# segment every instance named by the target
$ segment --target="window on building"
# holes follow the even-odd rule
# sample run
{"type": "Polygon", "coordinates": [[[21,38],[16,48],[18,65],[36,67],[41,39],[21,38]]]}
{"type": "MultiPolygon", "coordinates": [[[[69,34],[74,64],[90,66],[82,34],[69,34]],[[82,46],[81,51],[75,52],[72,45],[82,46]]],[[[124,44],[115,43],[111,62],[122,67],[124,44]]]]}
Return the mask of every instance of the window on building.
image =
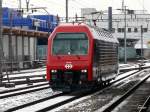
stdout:
{"type": "Polygon", "coordinates": [[[131,32],[131,28],[128,28],[128,32],[131,32]]]}
{"type": "Polygon", "coordinates": [[[114,29],[113,27],[111,32],[114,33],[115,33],[115,27],[114,29]]]}
{"type": "Polygon", "coordinates": [[[148,28],[143,28],[143,32],[147,32],[148,30],[148,28]]]}
{"type": "Polygon", "coordinates": [[[134,10],[127,10],[127,13],[130,14],[134,14],[134,10]]]}
{"type": "Polygon", "coordinates": [[[121,28],[118,28],[118,32],[120,33],[121,32],[121,28]]]}
{"type": "Polygon", "coordinates": [[[138,29],[136,28],[134,28],[134,32],[138,32],[138,29]]]}
{"type": "Polygon", "coordinates": [[[125,29],[123,28],[118,28],[118,32],[120,33],[125,31],[125,29]]]}
{"type": "Polygon", "coordinates": [[[124,32],[126,30],[123,28],[121,28],[121,32],[124,32]]]}

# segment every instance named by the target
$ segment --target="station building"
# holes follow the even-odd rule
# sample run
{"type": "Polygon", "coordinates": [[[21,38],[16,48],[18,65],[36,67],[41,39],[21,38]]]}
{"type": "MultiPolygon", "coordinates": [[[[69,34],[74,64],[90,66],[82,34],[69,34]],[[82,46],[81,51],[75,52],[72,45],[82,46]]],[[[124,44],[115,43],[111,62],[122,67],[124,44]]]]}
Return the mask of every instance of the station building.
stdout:
{"type": "MultiPolygon", "coordinates": [[[[143,39],[143,45],[144,57],[146,58],[150,58],[150,19],[150,15],[147,11],[143,10],[131,10],[127,9],[126,12],[126,30],[127,50],[127,59],[133,59],[137,58],[141,56],[141,39],[143,39]],[[141,24],[143,33],[141,35],[141,24]]],[[[119,42],[119,56],[120,60],[123,60],[124,58],[124,34],[125,28],[124,30],[125,22],[125,14],[123,10],[112,10],[112,34],[118,38],[119,42]]],[[[94,25],[93,19],[94,20],[96,20],[96,26],[98,26],[105,29],[110,29],[108,28],[109,20],[108,11],[97,11],[96,9],[92,8],[85,8],[81,9],[81,16],[85,18],[85,21],[87,24],[94,25]]]]}

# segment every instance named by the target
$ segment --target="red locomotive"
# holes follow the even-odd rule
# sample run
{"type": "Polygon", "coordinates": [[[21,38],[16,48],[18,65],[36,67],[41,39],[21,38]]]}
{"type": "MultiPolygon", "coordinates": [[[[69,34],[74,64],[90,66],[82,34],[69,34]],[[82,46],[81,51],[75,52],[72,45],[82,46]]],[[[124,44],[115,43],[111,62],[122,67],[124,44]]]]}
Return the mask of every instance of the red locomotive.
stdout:
{"type": "Polygon", "coordinates": [[[102,84],[108,82],[116,77],[116,75],[118,72],[118,40],[112,36],[109,32],[103,29],[97,27],[93,27],[86,25],[82,23],[81,24],[77,23],[74,24],[68,23],[65,24],[57,26],[50,36],[48,40],[48,44],[47,65],[47,79],[54,90],[59,90],[66,91],[75,90],[79,88],[88,88],[92,87],[96,84],[102,84]]]}

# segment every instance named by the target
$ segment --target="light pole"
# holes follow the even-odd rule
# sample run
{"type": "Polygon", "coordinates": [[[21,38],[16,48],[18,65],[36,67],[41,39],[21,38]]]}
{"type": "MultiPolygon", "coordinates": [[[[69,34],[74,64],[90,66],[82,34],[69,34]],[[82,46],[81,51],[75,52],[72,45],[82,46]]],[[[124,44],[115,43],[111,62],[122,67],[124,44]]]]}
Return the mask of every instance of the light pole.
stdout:
{"type": "Polygon", "coordinates": [[[2,62],[3,60],[3,43],[2,30],[2,0],[0,0],[0,85],[2,83],[3,71],[3,66],[2,68],[3,64],[2,62]]]}
{"type": "Polygon", "coordinates": [[[66,0],[66,24],[68,21],[68,0],[66,0]]]}
{"type": "Polygon", "coordinates": [[[126,7],[128,6],[124,6],[124,64],[128,63],[127,62],[126,51],[126,42],[127,44],[126,39],[126,7]]]}
{"type": "Polygon", "coordinates": [[[124,13],[124,64],[128,63],[127,62],[127,58],[126,53],[127,55],[126,50],[126,46],[127,48],[126,43],[127,43],[126,40],[126,13],[127,9],[125,8],[128,6],[121,6],[124,8],[120,9],[116,9],[118,10],[122,10],[124,13]]]}
{"type": "Polygon", "coordinates": [[[27,13],[29,10],[29,4],[30,0],[26,0],[26,1],[27,13]]]}
{"type": "Polygon", "coordinates": [[[141,24],[141,56],[142,62],[144,57],[143,54],[143,26],[141,24]]]}
{"type": "Polygon", "coordinates": [[[10,22],[10,26],[9,39],[9,58],[11,63],[10,67],[11,65],[11,73],[13,70],[13,52],[12,39],[12,29],[13,15],[13,8],[10,12],[10,18],[9,16],[10,22]]]}

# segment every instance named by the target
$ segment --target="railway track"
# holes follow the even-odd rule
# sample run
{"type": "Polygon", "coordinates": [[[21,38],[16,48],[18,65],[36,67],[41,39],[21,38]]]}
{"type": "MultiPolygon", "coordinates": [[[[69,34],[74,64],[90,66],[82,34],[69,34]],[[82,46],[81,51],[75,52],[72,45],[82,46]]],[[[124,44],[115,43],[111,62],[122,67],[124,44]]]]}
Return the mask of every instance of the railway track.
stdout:
{"type": "MultiPolygon", "coordinates": [[[[61,94],[61,96],[57,96],[57,97],[52,96],[41,99],[28,103],[21,105],[11,108],[10,108],[5,111],[32,111],[30,110],[35,111],[47,111],[52,110],[56,108],[61,106],[62,105],[67,104],[75,100],[79,99],[83,97],[94,93],[95,91],[94,92],[78,94],[73,94],[73,93],[68,95],[66,94],[61,94]],[[37,108],[34,108],[35,107],[37,108]]],[[[117,81],[111,82],[114,83],[118,81],[122,80],[125,78],[126,78],[132,75],[135,75],[135,73],[141,73],[139,72],[135,70],[136,71],[132,71],[129,75],[128,73],[128,76],[127,75],[121,78],[116,80],[117,81]]]]}
{"type": "Polygon", "coordinates": [[[150,110],[149,108],[150,104],[150,96],[148,96],[148,97],[140,108],[139,112],[149,112],[150,110]]]}
{"type": "Polygon", "coordinates": [[[48,85],[48,82],[44,82],[42,83],[38,83],[34,85],[27,86],[15,88],[10,89],[6,90],[0,91],[0,94],[2,94],[16,91],[20,90],[24,90],[25,89],[37,87],[45,85],[48,85]]]}
{"type": "MultiPolygon", "coordinates": [[[[38,87],[48,85],[48,82],[44,82],[40,84],[33,85],[22,87],[11,89],[0,91],[0,95],[3,95],[4,97],[5,93],[7,93],[11,94],[13,92],[18,92],[16,91],[20,92],[20,90],[26,90],[26,89],[38,87]]],[[[119,80],[127,77],[130,75],[131,75],[136,73],[139,71],[133,70],[135,71],[125,72],[128,74],[130,74],[128,75],[127,75],[119,79],[119,80]]],[[[122,73],[118,75],[122,76],[120,75],[124,74],[126,73],[124,73],[122,73]]],[[[116,83],[118,80],[115,80],[116,83]]],[[[14,93],[14,95],[15,95],[15,94],[14,93]]]]}
{"type": "Polygon", "coordinates": [[[48,84],[49,83],[42,83],[44,84],[40,84],[32,86],[18,88],[9,90],[3,91],[0,92],[0,99],[11,97],[19,95],[28,93],[37,91],[45,89],[49,89],[50,88],[48,84]]]}
{"type": "Polygon", "coordinates": [[[60,100],[58,98],[63,97],[61,96],[65,95],[65,93],[58,93],[60,94],[55,94],[51,96],[41,99],[37,100],[33,102],[28,103],[15,107],[9,109],[4,112],[18,111],[23,111],[26,112],[24,111],[29,112],[37,111],[38,108],[42,106],[46,106],[45,105],[43,102],[57,98],[57,100],[60,100]],[[33,105],[34,105],[38,106],[34,108],[33,105]],[[43,104],[41,104],[42,101],[43,104]],[[38,104],[40,105],[37,105],[38,104]],[[27,107],[29,108],[26,108],[27,107]]]}
{"type": "MultiPolygon", "coordinates": [[[[8,75],[12,76],[13,75],[17,75],[15,76],[22,74],[33,73],[38,72],[42,72],[46,71],[46,68],[39,68],[41,69],[37,69],[25,70],[17,71],[9,72],[8,71],[8,75]]],[[[4,76],[7,75],[5,72],[4,75],[4,76]]]]}
{"type": "MultiPolygon", "coordinates": [[[[114,85],[108,87],[102,90],[95,93],[91,96],[90,96],[83,100],[69,106],[68,105],[64,106],[63,106],[57,110],[56,108],[56,111],[61,112],[74,112],[79,111],[90,112],[97,111],[95,112],[100,112],[104,111],[106,105],[110,105],[109,103],[113,102],[114,100],[118,99],[119,95],[120,96],[132,87],[137,83],[137,80],[135,82],[135,78],[130,78],[131,82],[130,80],[127,84],[125,79],[126,86],[125,84],[121,84],[117,82],[114,82],[114,85]]],[[[142,73],[135,73],[138,75],[133,77],[135,77],[139,78],[138,79],[139,80],[148,73],[144,72],[142,73]]],[[[109,111],[108,111],[106,112],[111,112],[109,111]]],[[[129,80],[128,78],[127,80],[129,80]]],[[[120,112],[122,112],[121,110],[120,112]]]]}
{"type": "Polygon", "coordinates": [[[108,106],[108,107],[103,110],[103,112],[109,112],[113,110],[116,112],[116,111],[121,112],[131,112],[138,111],[139,105],[140,102],[142,101],[144,96],[147,95],[145,96],[149,95],[150,92],[149,87],[150,84],[145,83],[145,82],[150,76],[150,74],[149,74],[146,76],[140,81],[124,94],[114,102],[108,106]],[[117,107],[120,103],[124,102],[125,100],[127,103],[126,105],[122,107],[118,107],[117,109],[117,107]],[[131,96],[132,94],[132,97],[126,100],[127,97],[131,96]]]}
{"type": "Polygon", "coordinates": [[[28,71],[14,72],[13,73],[6,75],[4,75],[2,80],[2,84],[0,86],[5,86],[6,84],[7,83],[11,83],[9,82],[16,84],[14,85],[27,84],[42,82],[45,82],[46,80],[46,73],[45,69],[39,69],[37,70],[28,71]]]}
{"type": "Polygon", "coordinates": [[[22,94],[24,93],[19,94],[15,94],[15,96],[13,95],[12,97],[12,95],[7,97],[6,99],[6,97],[0,98],[0,111],[8,111],[9,109],[18,108],[28,105],[32,104],[32,106],[34,101],[34,103],[41,102],[48,99],[48,98],[52,98],[60,96],[63,93],[59,92],[54,92],[49,88],[44,88],[44,86],[42,90],[38,90],[37,88],[37,90],[33,92],[33,91],[31,92],[30,90],[30,93],[26,93],[22,94]]]}

